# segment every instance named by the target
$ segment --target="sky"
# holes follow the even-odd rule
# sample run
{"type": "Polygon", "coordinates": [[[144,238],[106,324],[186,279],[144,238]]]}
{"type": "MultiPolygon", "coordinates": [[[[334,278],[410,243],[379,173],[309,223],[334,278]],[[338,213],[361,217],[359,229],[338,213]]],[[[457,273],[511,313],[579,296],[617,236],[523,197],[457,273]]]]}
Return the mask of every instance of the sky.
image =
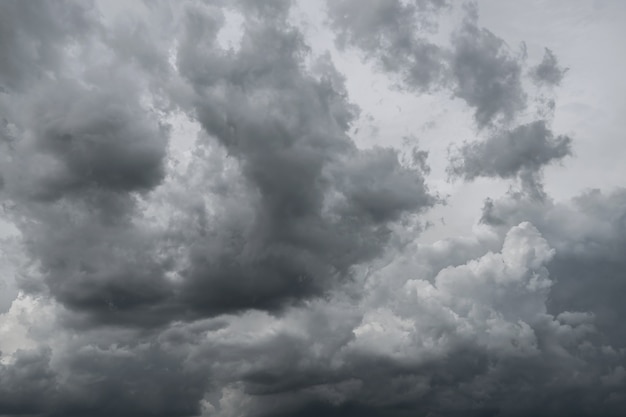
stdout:
{"type": "Polygon", "coordinates": [[[626,412],[626,211],[625,78],[626,3],[618,0],[453,1],[449,0],[83,0],[1,0],[0,5],[0,341],[0,416],[379,417],[623,416],[626,412]]]}

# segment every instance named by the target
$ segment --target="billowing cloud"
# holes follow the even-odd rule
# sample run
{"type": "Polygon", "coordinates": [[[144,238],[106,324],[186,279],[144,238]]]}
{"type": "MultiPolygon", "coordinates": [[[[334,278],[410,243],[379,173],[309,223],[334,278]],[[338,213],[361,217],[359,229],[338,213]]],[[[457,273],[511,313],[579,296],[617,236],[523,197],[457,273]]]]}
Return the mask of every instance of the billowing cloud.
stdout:
{"type": "Polygon", "coordinates": [[[625,193],[588,192],[568,203],[555,203],[542,188],[543,169],[572,153],[570,137],[553,133],[550,120],[523,121],[528,94],[523,87],[528,76],[541,84],[558,85],[564,72],[549,49],[541,65],[528,71],[523,54],[514,53],[500,37],[479,26],[476,6],[464,7],[460,22],[453,23],[454,5],[445,1],[329,1],[328,51],[317,51],[289,0],[191,1],[120,4],[109,2],[7,2],[0,4],[1,50],[6,58],[0,65],[0,194],[3,223],[12,227],[0,266],[17,288],[0,312],[0,416],[70,416],[421,416],[622,415],[626,405],[624,310],[620,302],[623,270],[625,193]],[[349,78],[335,64],[348,47],[357,48],[405,93],[451,96],[467,104],[475,119],[472,128],[486,139],[462,143],[453,151],[448,174],[469,181],[482,177],[521,180],[522,189],[485,202],[482,220],[472,234],[423,243],[424,215],[443,204],[426,161],[429,150],[412,149],[412,156],[383,142],[368,148],[351,137],[361,110],[349,95],[349,78]],[[447,44],[432,40],[442,18],[454,24],[447,44]],[[234,24],[238,42],[229,40],[234,24]]]}
{"type": "Polygon", "coordinates": [[[208,415],[308,415],[319,411],[334,415],[373,415],[438,414],[569,415],[584,410],[583,416],[602,408],[604,415],[618,415],[623,406],[623,351],[606,344],[602,328],[592,313],[574,310],[551,313],[550,300],[558,284],[548,269],[558,254],[532,224],[524,222],[507,230],[500,248],[493,252],[496,236],[437,243],[431,246],[414,245],[360,279],[361,297],[355,299],[342,290],[326,300],[319,299],[302,307],[290,308],[279,316],[254,311],[217,319],[175,324],[161,331],[142,335],[134,330],[111,329],[47,336],[55,351],[16,353],[2,371],[7,381],[20,382],[5,388],[15,398],[28,395],[41,399],[20,410],[45,414],[87,412],[97,415],[113,412],[129,415],[201,414],[208,415]],[[440,259],[457,256],[456,264],[440,269],[440,259]],[[170,396],[167,404],[160,401],[166,391],[170,396]],[[116,345],[108,344],[113,336],[116,345]]]}
{"type": "Polygon", "coordinates": [[[531,221],[540,227],[546,238],[557,250],[556,255],[549,266],[556,283],[552,290],[549,306],[553,311],[570,310],[589,311],[595,315],[597,324],[605,331],[604,337],[613,343],[620,345],[626,340],[626,335],[618,324],[625,313],[619,294],[624,286],[622,275],[624,264],[622,255],[625,245],[623,234],[626,211],[626,194],[622,188],[609,193],[603,193],[598,190],[586,192],[576,197],[568,204],[554,202],[550,199],[544,202],[530,201],[522,195],[512,194],[505,197],[487,202],[483,210],[483,222],[496,228],[506,228],[508,224],[515,223],[523,219],[531,221]]]}
{"type": "Polygon", "coordinates": [[[342,80],[326,57],[319,66],[321,74],[307,73],[303,68],[307,48],[297,30],[283,22],[252,17],[247,22],[239,51],[225,54],[216,49],[214,36],[196,32],[195,27],[209,28],[215,20],[213,16],[194,13],[180,47],[178,62],[182,74],[194,88],[192,104],[201,125],[237,160],[243,176],[256,195],[250,202],[255,208],[255,218],[238,222],[230,246],[215,247],[212,237],[200,238],[192,250],[184,294],[196,308],[217,311],[251,307],[276,308],[286,300],[321,294],[336,280],[341,280],[353,265],[376,256],[387,241],[387,222],[397,220],[405,213],[418,212],[436,202],[426,188],[420,171],[401,167],[396,151],[388,149],[362,151],[356,148],[346,133],[357,111],[356,107],[348,102],[342,80]],[[211,61],[196,62],[210,55],[211,61]]]}
{"type": "MultiPolygon", "coordinates": [[[[73,65],[82,66],[83,83],[72,80],[44,81],[14,98],[20,104],[9,113],[19,139],[7,144],[7,158],[1,170],[7,199],[24,206],[13,213],[26,239],[27,247],[40,269],[42,282],[26,278],[21,285],[30,291],[47,292],[64,305],[96,322],[153,325],[181,318],[211,315],[251,308],[275,310],[295,301],[323,295],[337,284],[350,278],[352,266],[379,256],[390,239],[391,224],[423,211],[438,200],[428,192],[421,170],[401,165],[398,152],[390,148],[359,150],[346,133],[359,109],[348,101],[342,78],[326,54],[309,70],[304,65],[309,52],[300,32],[285,21],[289,3],[276,1],[271,10],[245,5],[245,30],[239,50],[224,50],[215,39],[224,21],[224,11],[218,6],[186,4],[170,18],[180,17],[176,58],[162,69],[146,72],[145,55],[111,40],[117,36],[95,37],[86,46],[102,49],[106,65],[122,65],[119,77],[101,73],[90,55],[73,65]],[[207,136],[198,141],[194,162],[187,168],[197,173],[199,197],[184,206],[161,204],[167,218],[161,223],[150,220],[145,210],[172,192],[182,192],[189,201],[191,180],[183,175],[166,178],[168,126],[157,113],[174,114],[176,106],[198,121],[207,136]],[[231,185],[214,188],[216,169],[202,160],[212,152],[217,163],[233,157],[231,185]],[[19,168],[26,164],[37,167],[25,176],[19,168]],[[146,78],[134,86],[130,80],[141,73],[146,78]],[[242,209],[230,210],[236,198],[242,209]]],[[[167,56],[150,54],[157,63],[167,56]]],[[[148,36],[145,41],[158,42],[158,38],[148,36]]]]}
{"type": "Polygon", "coordinates": [[[56,200],[62,196],[76,195],[89,189],[123,193],[151,189],[163,179],[164,173],[163,161],[167,142],[167,129],[145,115],[140,106],[129,104],[128,89],[122,91],[123,86],[108,85],[109,91],[103,91],[105,86],[95,86],[89,89],[68,81],[45,87],[32,97],[33,105],[27,105],[21,121],[29,129],[20,133],[24,139],[16,142],[12,151],[13,160],[4,175],[6,188],[15,187],[14,193],[26,194],[25,198],[40,200],[56,200]],[[31,178],[16,172],[26,164],[37,167],[31,178]]]}

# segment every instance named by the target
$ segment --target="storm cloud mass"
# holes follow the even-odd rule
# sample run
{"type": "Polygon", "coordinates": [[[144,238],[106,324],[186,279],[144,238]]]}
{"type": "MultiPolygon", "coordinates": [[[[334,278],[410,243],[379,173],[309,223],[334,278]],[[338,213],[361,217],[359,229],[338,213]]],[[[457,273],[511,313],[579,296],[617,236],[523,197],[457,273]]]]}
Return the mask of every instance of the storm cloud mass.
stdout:
{"type": "Polygon", "coordinates": [[[0,416],[214,416],[218,417],[341,416],[622,416],[626,411],[626,309],[622,299],[626,289],[626,189],[577,189],[569,200],[552,197],[551,170],[566,166],[576,155],[577,132],[558,119],[558,89],[566,87],[569,71],[555,46],[530,44],[515,47],[482,24],[480,2],[463,4],[441,0],[329,0],[309,1],[197,0],[145,2],[5,0],[0,2],[0,373],[0,416]],[[455,192],[483,181],[509,186],[504,194],[481,195],[455,208],[455,192]],[[445,228],[444,207],[464,218],[469,210],[478,213],[469,233],[445,228]],[[433,108],[458,125],[452,132],[436,129],[441,120],[429,120],[433,108]],[[431,102],[420,110],[390,102],[390,97],[431,102]],[[387,84],[379,100],[377,83],[387,84]],[[363,128],[380,122],[386,129],[363,128]]]}

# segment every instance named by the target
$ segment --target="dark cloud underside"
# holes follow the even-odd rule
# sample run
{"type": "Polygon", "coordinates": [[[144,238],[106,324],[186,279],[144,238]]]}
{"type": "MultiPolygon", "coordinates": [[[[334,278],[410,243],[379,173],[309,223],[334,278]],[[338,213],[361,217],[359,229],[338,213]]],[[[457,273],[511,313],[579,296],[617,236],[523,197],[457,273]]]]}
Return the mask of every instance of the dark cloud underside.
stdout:
{"type": "MultiPolygon", "coordinates": [[[[129,85],[130,81],[101,74],[97,68],[85,67],[88,87],[69,80],[47,80],[20,96],[26,113],[15,117],[24,139],[10,147],[11,156],[2,172],[8,196],[27,204],[27,215],[38,222],[24,224],[23,229],[31,239],[29,249],[40,264],[47,288],[58,301],[101,322],[157,323],[179,317],[211,315],[251,308],[276,310],[288,303],[323,294],[349,276],[350,266],[380,255],[389,237],[389,223],[433,205],[436,200],[427,190],[420,171],[401,166],[396,152],[390,149],[358,150],[346,134],[357,108],[348,102],[342,81],[327,58],[321,58],[320,74],[311,73],[303,67],[308,50],[298,30],[288,25],[276,10],[250,8],[240,51],[224,51],[215,41],[223,20],[222,9],[184,6],[176,66],[189,90],[173,92],[171,105],[183,106],[237,163],[249,193],[241,204],[252,206],[250,212],[206,219],[209,201],[201,201],[182,215],[199,218],[205,226],[176,236],[177,254],[163,253],[170,231],[149,229],[137,223],[138,201],[164,180],[168,127],[153,119],[139,101],[142,94],[163,94],[151,81],[171,78],[176,75],[145,72],[141,61],[126,61],[127,50],[119,51],[117,43],[102,43],[94,36],[91,47],[102,48],[112,61],[148,77],[144,87],[129,85]],[[19,168],[25,164],[38,167],[25,177],[19,168]],[[180,277],[175,283],[166,278],[167,274],[180,277]]],[[[287,9],[288,3],[278,2],[267,7],[287,9]]]]}

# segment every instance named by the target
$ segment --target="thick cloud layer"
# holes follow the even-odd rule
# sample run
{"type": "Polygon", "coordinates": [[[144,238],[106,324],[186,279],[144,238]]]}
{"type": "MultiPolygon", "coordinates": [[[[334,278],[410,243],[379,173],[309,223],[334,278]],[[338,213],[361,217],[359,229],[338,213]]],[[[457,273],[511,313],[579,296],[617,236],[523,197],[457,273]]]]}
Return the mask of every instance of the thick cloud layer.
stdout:
{"type": "Polygon", "coordinates": [[[623,351],[606,345],[592,313],[567,310],[553,316],[548,304],[556,285],[547,267],[555,260],[555,251],[532,224],[523,222],[508,231],[498,252],[487,251],[492,240],[452,241],[445,245],[411,247],[368,275],[358,284],[366,290],[359,301],[337,292],[331,299],[310,302],[306,308],[290,309],[279,317],[256,312],[210,321],[174,325],[156,335],[116,330],[49,336],[55,352],[53,357],[46,351],[16,354],[5,372],[7,397],[21,403],[15,392],[40,399],[30,411],[50,414],[77,413],[140,415],[199,414],[203,390],[205,415],[309,415],[320,411],[332,415],[467,415],[590,415],[601,409],[604,415],[619,415],[624,405],[623,351]],[[440,269],[439,260],[456,256],[458,265],[440,269]],[[86,382],[92,381],[90,395],[83,392],[86,382]],[[117,340],[114,346],[106,345],[112,336],[117,340]],[[161,402],[166,391],[171,401],[161,402]],[[472,259],[476,251],[484,255],[472,259]]]}
{"type": "MultiPolygon", "coordinates": [[[[99,73],[91,61],[84,62],[87,87],[72,80],[45,81],[17,98],[22,106],[13,119],[22,138],[7,148],[8,158],[2,172],[8,198],[25,205],[22,232],[29,238],[28,249],[40,264],[46,288],[61,303],[98,321],[153,324],[179,317],[212,315],[249,308],[276,309],[291,302],[322,294],[350,276],[350,266],[378,256],[389,239],[389,224],[435,204],[419,170],[402,166],[394,149],[358,150],[346,134],[357,108],[348,102],[341,78],[327,57],[321,57],[314,73],[304,68],[307,49],[299,32],[274,11],[250,9],[240,50],[224,51],[214,38],[223,22],[222,9],[191,4],[182,8],[176,65],[180,75],[144,72],[141,61],[127,61],[114,43],[94,39],[92,44],[110,54],[111,64],[128,65],[128,74],[143,73],[149,80],[138,86],[99,73]],[[235,196],[246,209],[231,212],[221,201],[230,190],[216,191],[213,201],[202,195],[190,206],[182,208],[181,216],[199,220],[199,225],[147,224],[138,203],[154,201],[148,193],[164,180],[168,128],[141,104],[140,95],[163,95],[162,88],[174,90],[162,108],[178,106],[194,115],[212,140],[234,158],[245,195],[235,196]],[[19,168],[25,165],[38,167],[26,177],[19,168]],[[212,217],[211,211],[219,208],[225,211],[212,217]],[[153,82],[165,79],[157,90],[153,82]]],[[[198,154],[199,181],[212,182],[213,167],[201,166],[203,157],[198,154]]],[[[182,176],[169,187],[188,187],[182,176]]],[[[286,9],[288,3],[276,3],[275,7],[286,9]]],[[[24,285],[39,292],[34,283],[24,285]]]]}
{"type": "Polygon", "coordinates": [[[412,159],[384,142],[365,148],[350,137],[361,109],[349,98],[347,78],[334,64],[339,50],[318,53],[296,21],[293,3],[287,0],[191,1],[120,4],[109,2],[0,2],[0,49],[6,58],[0,65],[0,193],[3,222],[14,228],[14,236],[3,238],[1,271],[13,273],[18,295],[0,315],[0,416],[464,416],[621,416],[626,408],[626,336],[621,325],[626,314],[619,297],[623,288],[626,193],[586,192],[569,203],[555,203],[541,187],[543,168],[571,154],[572,138],[551,132],[551,119],[525,121],[527,78],[542,86],[558,86],[565,72],[549,49],[540,65],[527,69],[523,54],[515,54],[500,37],[479,26],[476,6],[465,7],[447,45],[432,40],[439,22],[459,10],[446,1],[328,1],[329,27],[341,48],[356,47],[408,94],[441,94],[461,99],[472,112],[479,141],[462,143],[452,151],[448,174],[469,181],[484,177],[521,180],[522,189],[485,202],[482,220],[472,236],[421,243],[425,214],[445,202],[430,183],[426,150],[412,149],[412,159]]]}
{"type": "Polygon", "coordinates": [[[194,12],[180,48],[178,59],[182,75],[190,81],[194,89],[193,107],[203,128],[217,139],[239,163],[244,177],[258,194],[254,201],[256,213],[247,230],[234,230],[238,237],[231,247],[218,249],[223,262],[207,262],[205,249],[211,251],[212,241],[192,253],[189,294],[191,302],[211,308],[272,307],[284,299],[305,297],[310,294],[321,294],[334,281],[346,275],[350,266],[376,256],[386,241],[387,223],[399,219],[403,213],[417,212],[436,201],[429,195],[419,171],[402,167],[395,151],[388,149],[358,150],[345,133],[358,110],[347,101],[341,78],[327,58],[321,57],[320,74],[308,74],[303,71],[303,59],[307,51],[299,33],[285,22],[251,16],[245,23],[245,32],[238,52],[225,54],[215,50],[214,40],[195,32],[195,27],[209,28],[214,17],[194,12]]]}
{"type": "Polygon", "coordinates": [[[4,91],[9,90],[26,88],[29,84],[41,77],[46,77],[49,71],[58,71],[64,64],[64,59],[67,53],[62,46],[75,42],[80,42],[86,33],[94,29],[95,22],[90,6],[91,2],[80,2],[64,1],[53,3],[49,3],[41,1],[25,2],[11,0],[2,3],[1,24],[3,35],[0,41],[0,50],[4,58],[0,66],[0,86],[4,91]]]}

